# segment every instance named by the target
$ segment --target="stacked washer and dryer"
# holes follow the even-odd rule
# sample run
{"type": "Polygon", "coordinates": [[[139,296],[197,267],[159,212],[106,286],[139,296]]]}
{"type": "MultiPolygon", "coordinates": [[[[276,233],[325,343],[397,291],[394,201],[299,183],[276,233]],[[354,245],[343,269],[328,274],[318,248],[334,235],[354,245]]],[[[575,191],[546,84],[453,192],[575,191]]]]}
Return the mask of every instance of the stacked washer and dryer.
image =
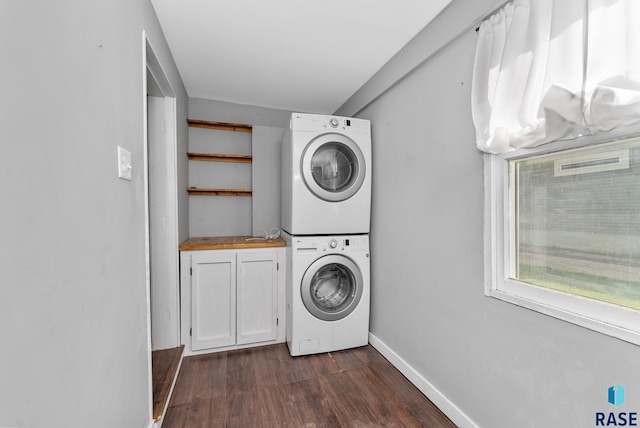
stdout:
{"type": "Polygon", "coordinates": [[[334,351],[367,345],[368,341],[370,298],[369,236],[371,200],[371,133],[369,120],[323,115],[292,113],[289,129],[284,132],[282,143],[282,222],[283,236],[287,243],[287,275],[286,296],[287,316],[286,337],[291,356],[334,351]]]}

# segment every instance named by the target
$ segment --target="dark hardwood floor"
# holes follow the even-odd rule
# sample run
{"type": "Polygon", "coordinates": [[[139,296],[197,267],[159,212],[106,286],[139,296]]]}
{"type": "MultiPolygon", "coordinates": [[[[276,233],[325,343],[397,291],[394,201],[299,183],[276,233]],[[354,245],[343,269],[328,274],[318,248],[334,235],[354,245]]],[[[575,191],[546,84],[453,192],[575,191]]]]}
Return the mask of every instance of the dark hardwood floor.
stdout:
{"type": "Polygon", "coordinates": [[[162,428],[243,427],[456,427],[451,421],[394,367],[371,346],[336,352],[291,358],[285,343],[268,346],[184,358],[162,428]]]}
{"type": "Polygon", "coordinates": [[[183,352],[184,344],[179,347],[161,350],[152,351],[152,370],[153,404],[153,417],[155,421],[160,420],[171,391],[172,386],[179,367],[183,352]]]}

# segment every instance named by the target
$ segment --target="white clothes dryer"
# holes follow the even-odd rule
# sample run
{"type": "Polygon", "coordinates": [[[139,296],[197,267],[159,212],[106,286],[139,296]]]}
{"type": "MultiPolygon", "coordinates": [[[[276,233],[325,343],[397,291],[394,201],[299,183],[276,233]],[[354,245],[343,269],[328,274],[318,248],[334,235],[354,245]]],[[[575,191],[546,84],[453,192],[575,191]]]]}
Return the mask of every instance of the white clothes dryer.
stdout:
{"type": "Polygon", "coordinates": [[[290,354],[294,356],[334,351],[367,345],[369,332],[370,288],[369,235],[311,236],[294,236],[284,233],[283,237],[287,243],[287,269],[286,308],[287,312],[286,339],[290,354]]]}
{"type": "Polygon", "coordinates": [[[284,132],[282,142],[282,229],[293,235],[348,234],[369,233],[371,204],[371,133],[369,120],[324,115],[292,113],[289,128],[284,132]]]}

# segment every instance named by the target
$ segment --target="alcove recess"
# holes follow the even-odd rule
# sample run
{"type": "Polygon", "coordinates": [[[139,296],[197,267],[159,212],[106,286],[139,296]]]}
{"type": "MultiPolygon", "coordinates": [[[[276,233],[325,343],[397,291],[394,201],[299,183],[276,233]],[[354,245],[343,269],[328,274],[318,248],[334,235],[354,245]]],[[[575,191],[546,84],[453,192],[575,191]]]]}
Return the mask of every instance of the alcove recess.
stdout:
{"type": "MultiPolygon", "coordinates": [[[[252,155],[245,155],[221,153],[203,153],[187,152],[188,159],[192,161],[223,162],[252,164],[252,155]]],[[[209,121],[190,119],[186,119],[190,127],[217,130],[247,133],[252,133],[252,125],[209,121]]],[[[209,196],[252,196],[252,189],[237,189],[204,187],[189,187],[187,190],[190,195],[209,196]]]]}

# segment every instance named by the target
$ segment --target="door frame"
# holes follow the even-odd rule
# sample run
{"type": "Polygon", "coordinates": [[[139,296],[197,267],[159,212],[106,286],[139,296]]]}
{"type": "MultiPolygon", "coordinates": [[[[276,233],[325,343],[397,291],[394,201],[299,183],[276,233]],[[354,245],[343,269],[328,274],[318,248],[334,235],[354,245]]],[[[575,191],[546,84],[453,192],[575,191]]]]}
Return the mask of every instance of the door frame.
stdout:
{"type": "Polygon", "coordinates": [[[153,422],[152,350],[179,346],[179,297],[178,224],[177,167],[177,114],[175,93],[160,63],[147,34],[144,30],[142,35],[143,123],[143,133],[145,236],[145,265],[147,308],[148,388],[150,420],[153,422]],[[152,346],[152,322],[159,318],[152,315],[152,309],[163,318],[167,318],[167,323],[161,327],[168,331],[156,345],[152,346]],[[159,252],[162,263],[157,263],[166,277],[156,287],[156,281],[152,282],[155,254],[159,252]],[[154,175],[154,169],[150,168],[149,147],[151,143],[156,149],[152,159],[163,173],[154,175]],[[150,193],[159,194],[159,204],[150,207],[150,193]],[[150,110],[148,106],[149,91],[153,92],[154,105],[150,110]],[[158,219],[159,228],[152,228],[152,218],[158,219]]]}

